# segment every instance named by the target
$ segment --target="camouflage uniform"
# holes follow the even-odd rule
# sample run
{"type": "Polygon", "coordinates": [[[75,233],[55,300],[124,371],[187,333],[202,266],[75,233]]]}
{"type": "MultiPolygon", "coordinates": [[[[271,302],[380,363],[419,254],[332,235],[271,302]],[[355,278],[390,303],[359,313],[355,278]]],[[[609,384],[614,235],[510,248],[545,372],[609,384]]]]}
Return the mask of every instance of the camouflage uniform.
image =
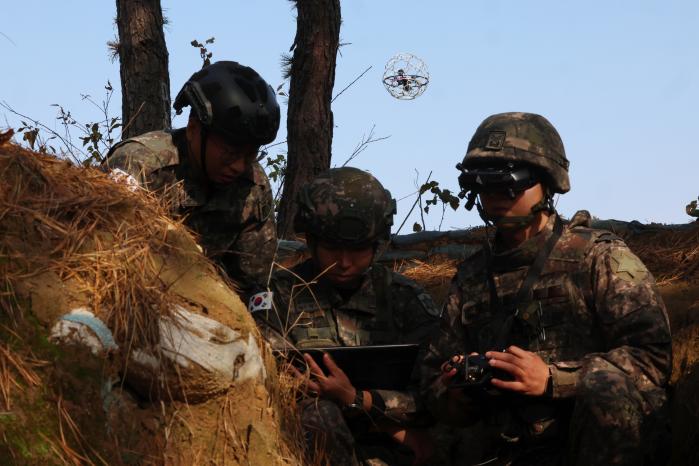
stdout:
{"type": "MultiPolygon", "coordinates": [[[[334,286],[329,276],[319,276],[318,265],[311,259],[288,271],[276,271],[272,279],[273,307],[257,308],[256,300],[264,301],[262,293],[251,300],[250,308],[268,340],[278,349],[287,348],[289,343],[299,348],[419,343],[424,345],[431,332],[436,329],[438,312],[429,296],[412,281],[375,263],[362,273],[354,290],[334,286]]],[[[327,170],[301,188],[297,201],[299,208],[294,221],[295,232],[306,234],[311,252],[315,256],[317,243],[321,242],[344,251],[374,249],[374,259],[389,237],[395,211],[395,202],[388,191],[369,173],[349,166],[327,170]]],[[[422,412],[416,398],[418,377],[415,372],[413,383],[415,389],[403,391],[371,390],[372,408],[370,413],[358,412],[348,414],[346,420],[339,406],[333,401],[323,398],[301,401],[302,417],[311,451],[316,447],[314,443],[322,441],[332,465],[357,465],[359,460],[366,464],[402,464],[410,461],[411,454],[383,434],[367,431],[375,423],[388,424],[392,427],[413,426],[422,412]]]]}
{"type": "MultiPolygon", "coordinates": [[[[438,311],[429,295],[411,280],[378,264],[371,266],[360,288],[347,297],[343,297],[332,285],[321,278],[309,286],[293,286],[303,283],[297,276],[307,283],[313,282],[317,275],[311,259],[294,267],[291,272],[281,270],[274,273],[271,288],[274,293],[275,311],[260,311],[253,314],[271,345],[280,349],[285,347],[286,343],[281,336],[299,348],[417,343],[426,344],[428,336],[436,330],[438,311]]],[[[387,452],[374,451],[368,445],[377,443],[377,436],[367,434],[362,427],[353,425],[350,431],[338,406],[331,401],[320,399],[304,404],[303,421],[311,432],[326,432],[329,437],[326,442],[333,465],[358,464],[354,451],[356,445],[359,458],[365,460],[375,454],[385,458],[387,452]]],[[[415,423],[421,408],[414,391],[374,390],[385,402],[385,410],[372,412],[372,420],[378,422],[392,421],[402,423],[415,423]]],[[[388,444],[393,450],[398,447],[389,440],[388,444]]],[[[379,439],[378,443],[384,445],[387,441],[379,439]]],[[[395,457],[388,464],[395,464],[395,457]]]]}
{"type": "Polygon", "coordinates": [[[199,234],[202,247],[207,255],[219,263],[240,286],[244,292],[250,292],[257,288],[265,288],[276,249],[276,233],[270,184],[262,168],[257,162],[253,163],[248,172],[232,184],[224,187],[209,186],[193,178],[188,156],[184,128],[172,132],[160,131],[151,132],[120,142],[111,150],[104,167],[109,170],[118,168],[132,175],[141,185],[166,197],[170,203],[173,214],[184,217],[185,224],[199,234]]]}
{"type": "MultiPolygon", "coordinates": [[[[642,263],[619,238],[608,232],[589,228],[589,215],[582,211],[568,226],[554,248],[533,288],[534,301],[515,317],[508,342],[538,354],[549,366],[552,378],[552,390],[548,397],[496,396],[475,400],[469,410],[473,416],[483,416],[499,436],[511,440],[505,452],[519,458],[517,464],[543,464],[542,456],[558,461],[567,453],[567,464],[642,464],[645,451],[641,442],[642,434],[660,415],[667,396],[664,389],[671,371],[671,342],[666,311],[651,275],[642,263]],[[562,451],[563,442],[567,442],[567,452],[562,451]]],[[[430,404],[438,412],[445,407],[446,393],[440,383],[434,383],[440,374],[440,365],[453,355],[494,350],[493,341],[503,323],[492,306],[487,276],[487,254],[482,250],[461,263],[453,280],[441,321],[441,331],[432,343],[422,368],[423,384],[430,404]]],[[[505,308],[513,301],[529,265],[552,232],[553,216],[544,230],[515,249],[503,251],[496,246],[491,260],[498,295],[505,308]]]]}
{"type": "Polygon", "coordinates": [[[666,439],[665,389],[671,370],[671,340],[666,310],[651,274],[620,238],[608,232],[590,228],[590,215],[583,210],[565,226],[554,209],[553,194],[569,191],[568,162],[560,136],[549,121],[537,114],[508,113],[489,116],[476,130],[460,168],[459,182],[471,208],[482,193],[508,194],[511,199],[539,182],[544,189],[544,199],[531,207],[531,214],[520,217],[494,217],[478,203],[480,217],[497,227],[493,251],[485,246],[458,266],[441,319],[441,331],[433,340],[421,368],[422,386],[429,406],[439,417],[483,422],[486,441],[479,444],[482,460],[497,457],[491,464],[639,465],[646,460],[658,464],[652,456],[666,439]],[[544,396],[527,396],[493,389],[466,389],[467,405],[454,410],[447,391],[440,381],[440,366],[454,355],[503,350],[513,344],[538,355],[548,366],[550,375],[544,396]],[[538,211],[547,211],[550,220],[537,235],[508,250],[499,239],[505,230],[533,225],[538,211]]]}

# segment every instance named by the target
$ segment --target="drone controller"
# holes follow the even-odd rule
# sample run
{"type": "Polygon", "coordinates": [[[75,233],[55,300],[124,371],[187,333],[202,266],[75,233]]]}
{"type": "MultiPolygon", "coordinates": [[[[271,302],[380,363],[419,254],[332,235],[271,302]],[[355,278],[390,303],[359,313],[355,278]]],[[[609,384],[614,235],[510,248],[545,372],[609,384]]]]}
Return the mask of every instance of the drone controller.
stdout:
{"type": "Polygon", "coordinates": [[[489,363],[489,359],[484,356],[479,354],[466,357],[462,361],[455,365],[457,372],[452,379],[450,388],[474,389],[479,388],[487,389],[491,387],[490,381],[494,378],[506,381],[511,381],[515,379],[508,373],[502,370],[493,368],[489,363]]]}

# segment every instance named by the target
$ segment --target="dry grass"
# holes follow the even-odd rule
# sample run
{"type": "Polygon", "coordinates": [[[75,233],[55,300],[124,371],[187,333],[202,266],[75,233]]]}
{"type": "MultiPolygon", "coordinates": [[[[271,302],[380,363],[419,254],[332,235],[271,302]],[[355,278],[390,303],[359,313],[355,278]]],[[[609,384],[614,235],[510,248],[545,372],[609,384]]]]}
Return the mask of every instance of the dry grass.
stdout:
{"type": "Polygon", "coordinates": [[[36,387],[41,384],[41,380],[34,368],[45,364],[44,361],[31,360],[15,352],[6,344],[0,343],[0,398],[4,411],[10,411],[12,408],[12,391],[16,389],[20,391],[26,389],[18,381],[18,377],[27,387],[36,387]]]}
{"type": "Polygon", "coordinates": [[[394,266],[394,270],[400,272],[407,277],[419,283],[426,288],[432,288],[440,286],[450,282],[456,271],[458,260],[442,259],[444,260],[435,259],[427,262],[418,260],[405,261],[394,266]]]}
{"type": "Polygon", "coordinates": [[[89,304],[113,331],[116,340],[124,348],[158,342],[157,316],[163,312],[168,312],[170,299],[162,282],[158,279],[159,265],[154,256],[167,254],[172,247],[165,238],[176,226],[168,217],[167,207],[145,192],[131,192],[124,186],[115,184],[97,170],[69,167],[67,162],[26,151],[18,147],[5,145],[0,158],[0,178],[14,181],[0,186],[0,219],[4,232],[0,242],[0,264],[4,264],[1,303],[4,311],[16,318],[16,306],[12,306],[14,283],[47,272],[56,272],[64,282],[72,282],[75,290],[90,299],[89,304]]]}
{"type": "Polygon", "coordinates": [[[678,281],[696,278],[699,265],[699,223],[694,228],[678,231],[668,231],[643,233],[627,236],[626,241],[629,246],[643,261],[655,277],[660,286],[667,285],[678,281]]]}
{"type": "MultiPolygon", "coordinates": [[[[131,349],[156,347],[159,340],[158,322],[163,313],[167,313],[178,298],[160,277],[164,261],[174,255],[197,254],[194,237],[170,217],[167,203],[142,190],[133,193],[124,185],[117,184],[95,169],[75,167],[56,158],[33,153],[6,143],[0,135],[0,177],[13,182],[0,184],[0,224],[4,233],[0,238],[0,312],[11,332],[24,326],[28,302],[18,301],[20,287],[46,275],[53,275],[83,302],[83,300],[112,331],[122,353],[115,360],[126,362],[131,349]]],[[[251,431],[242,431],[233,408],[248,410],[247,401],[236,397],[236,387],[215,402],[220,404],[217,418],[219,429],[212,450],[202,451],[188,458],[200,458],[199,464],[246,464],[251,431]]],[[[59,393],[56,405],[58,417],[57,432],[43,438],[60,464],[107,464],[87,440],[97,433],[80,431],[86,419],[71,416],[59,393]]],[[[35,373],[36,362],[13,352],[4,343],[0,343],[0,402],[7,408],[22,384],[34,386],[50,384],[43,373],[35,373]]],[[[162,418],[167,420],[165,428],[173,436],[163,449],[173,455],[195,435],[189,425],[200,422],[192,414],[187,403],[162,404],[162,418]]],[[[286,390],[295,391],[282,379],[281,385],[270,380],[271,402],[282,416],[277,420],[291,429],[294,425],[287,410],[292,397],[286,390]]],[[[277,450],[288,456],[282,462],[300,464],[294,449],[297,444],[281,438],[277,450]]],[[[303,438],[296,431],[287,430],[285,434],[292,438],[303,438]]],[[[192,455],[185,447],[180,453],[192,455]]],[[[267,421],[271,433],[275,428],[267,421]]]]}

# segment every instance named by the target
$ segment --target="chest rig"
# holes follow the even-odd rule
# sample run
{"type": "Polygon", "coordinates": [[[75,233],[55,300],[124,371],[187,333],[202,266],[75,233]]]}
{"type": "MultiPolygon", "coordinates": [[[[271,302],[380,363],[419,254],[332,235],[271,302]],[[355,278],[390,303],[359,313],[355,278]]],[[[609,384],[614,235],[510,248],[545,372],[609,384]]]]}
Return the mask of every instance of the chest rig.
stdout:
{"type": "Polygon", "coordinates": [[[391,285],[391,273],[383,267],[374,266],[369,272],[362,286],[346,300],[337,291],[327,284],[322,282],[314,284],[294,297],[290,312],[290,322],[294,322],[289,334],[293,343],[299,348],[372,345],[395,343],[398,327],[392,312],[391,285]]]}
{"type": "Polygon", "coordinates": [[[553,231],[530,265],[509,270],[492,270],[492,257],[486,257],[488,271],[484,280],[485,300],[477,304],[478,310],[467,325],[469,339],[477,346],[476,351],[502,350],[511,344],[538,353],[544,361],[577,359],[587,353],[602,349],[602,343],[595,339],[594,301],[590,273],[584,263],[586,255],[594,243],[610,234],[584,228],[575,228],[562,232],[563,226],[557,218],[553,231]]]}

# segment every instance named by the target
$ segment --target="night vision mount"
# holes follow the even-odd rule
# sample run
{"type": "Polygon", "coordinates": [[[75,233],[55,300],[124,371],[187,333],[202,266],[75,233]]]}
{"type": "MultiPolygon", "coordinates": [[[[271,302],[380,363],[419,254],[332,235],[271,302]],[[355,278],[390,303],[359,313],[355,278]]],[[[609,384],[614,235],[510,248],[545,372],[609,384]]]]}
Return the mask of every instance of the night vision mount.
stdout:
{"type": "Polygon", "coordinates": [[[517,194],[530,188],[540,181],[540,177],[536,171],[528,167],[518,167],[511,163],[503,167],[478,167],[466,168],[460,163],[455,167],[461,171],[458,180],[461,190],[460,197],[467,197],[466,209],[471,210],[475,204],[477,195],[483,193],[506,193],[512,200],[517,194]]]}

